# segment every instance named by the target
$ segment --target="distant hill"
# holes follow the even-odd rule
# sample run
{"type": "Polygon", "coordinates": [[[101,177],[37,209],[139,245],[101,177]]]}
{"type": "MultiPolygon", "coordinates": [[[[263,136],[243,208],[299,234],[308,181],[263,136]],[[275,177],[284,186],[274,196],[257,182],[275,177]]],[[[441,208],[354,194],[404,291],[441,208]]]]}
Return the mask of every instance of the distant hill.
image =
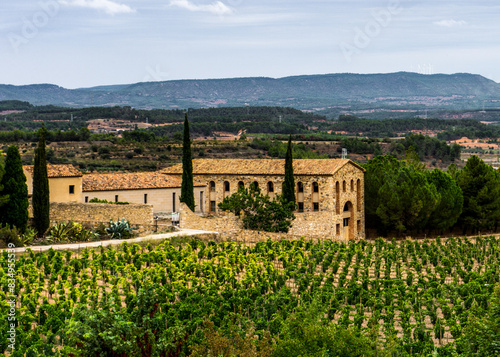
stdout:
{"type": "Polygon", "coordinates": [[[20,86],[8,85],[0,85],[0,100],[16,100],[25,101],[35,105],[53,105],[77,107],[100,106],[129,106],[148,109],[157,108],[174,109],[231,106],[285,106],[305,110],[329,110],[340,107],[356,110],[379,108],[432,109],[461,109],[480,108],[485,104],[493,108],[500,99],[500,84],[479,75],[463,73],[447,75],[443,74],[427,75],[404,72],[386,74],[331,74],[294,76],[275,79],[263,77],[195,80],[178,80],[159,82],[148,82],[125,85],[112,85],[70,90],[51,84],[41,84],[20,86]]]}

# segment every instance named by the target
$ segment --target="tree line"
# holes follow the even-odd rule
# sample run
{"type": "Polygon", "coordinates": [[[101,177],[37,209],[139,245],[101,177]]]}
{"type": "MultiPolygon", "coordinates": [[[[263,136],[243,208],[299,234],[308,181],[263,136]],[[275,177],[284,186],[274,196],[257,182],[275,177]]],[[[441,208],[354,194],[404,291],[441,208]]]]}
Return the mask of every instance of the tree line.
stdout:
{"type": "Polygon", "coordinates": [[[467,162],[463,169],[459,170],[453,162],[446,172],[436,169],[429,171],[420,161],[417,153],[411,146],[403,160],[398,160],[390,155],[380,155],[368,161],[364,166],[366,170],[365,181],[365,200],[366,228],[377,229],[378,234],[385,235],[393,231],[399,235],[425,232],[441,234],[447,231],[460,229],[463,234],[492,231],[497,231],[500,220],[500,173],[476,156],[472,156],[467,162]]]}

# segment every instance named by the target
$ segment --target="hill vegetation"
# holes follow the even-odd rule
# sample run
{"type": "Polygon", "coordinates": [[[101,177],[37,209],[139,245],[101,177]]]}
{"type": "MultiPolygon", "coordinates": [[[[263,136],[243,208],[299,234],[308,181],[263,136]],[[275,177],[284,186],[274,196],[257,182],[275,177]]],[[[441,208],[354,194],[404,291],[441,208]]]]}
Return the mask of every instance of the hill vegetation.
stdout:
{"type": "Polygon", "coordinates": [[[334,74],[294,76],[275,79],[263,77],[193,80],[176,80],[160,82],[149,82],[126,85],[113,85],[69,90],[52,84],[43,84],[20,86],[0,85],[0,100],[16,100],[27,101],[36,105],[46,105],[50,104],[75,107],[106,106],[130,106],[138,108],[163,108],[167,109],[235,106],[288,106],[300,109],[327,109],[336,106],[346,106],[351,109],[376,108],[382,106],[389,109],[394,108],[411,110],[444,108],[451,109],[462,109],[481,108],[485,102],[487,107],[500,97],[500,85],[479,75],[461,73],[449,75],[442,74],[426,75],[404,72],[384,74],[334,74]]]}

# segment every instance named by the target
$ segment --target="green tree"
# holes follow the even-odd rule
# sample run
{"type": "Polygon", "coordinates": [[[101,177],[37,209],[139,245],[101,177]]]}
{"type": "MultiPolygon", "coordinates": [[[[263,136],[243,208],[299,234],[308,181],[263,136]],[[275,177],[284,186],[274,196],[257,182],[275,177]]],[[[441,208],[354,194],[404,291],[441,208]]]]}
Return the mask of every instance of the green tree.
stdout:
{"type": "Polygon", "coordinates": [[[282,195],[276,195],[271,202],[269,196],[261,193],[260,189],[253,184],[250,184],[250,191],[244,187],[240,187],[237,192],[232,195],[225,198],[218,206],[222,210],[231,211],[240,216],[243,211],[243,224],[245,229],[260,230],[271,232],[288,232],[292,224],[292,220],[296,218],[293,213],[296,205],[292,202],[285,201],[282,195]]]}
{"type": "Polygon", "coordinates": [[[285,161],[285,172],[283,186],[283,199],[288,202],[292,202],[295,205],[296,200],[295,195],[295,186],[293,170],[293,158],[292,149],[291,134],[289,137],[288,144],[285,161]]]}
{"type": "Polygon", "coordinates": [[[457,174],[457,182],[463,193],[464,201],[463,210],[459,220],[465,235],[468,228],[472,228],[473,232],[483,229],[487,230],[496,229],[500,218],[500,173],[487,164],[477,156],[472,156],[468,160],[464,168],[457,174]]]}
{"type": "Polygon", "coordinates": [[[195,209],[194,191],[192,159],[190,133],[187,112],[185,115],[184,127],[183,146],[183,152],[182,159],[183,169],[181,191],[180,202],[184,202],[193,212],[195,209]]]}
{"type": "Polygon", "coordinates": [[[50,202],[48,178],[46,157],[45,144],[46,130],[44,125],[39,132],[39,141],[38,146],[35,150],[35,156],[33,172],[33,194],[32,198],[34,222],[35,228],[39,237],[43,237],[50,225],[50,219],[49,215],[50,207],[50,202]]]}
{"type": "MultiPolygon", "coordinates": [[[[4,194],[3,190],[4,189],[1,183],[3,175],[5,174],[5,170],[0,155],[0,207],[1,207],[8,202],[9,198],[8,194],[4,194]]],[[[0,153],[1,155],[1,150],[0,153]]]]}
{"type": "Polygon", "coordinates": [[[438,169],[434,169],[433,171],[427,173],[427,178],[430,183],[435,186],[438,194],[438,202],[434,210],[430,215],[428,223],[428,228],[443,232],[455,225],[462,212],[463,206],[463,196],[462,191],[458,185],[449,174],[445,173],[438,169]]]}
{"type": "Polygon", "coordinates": [[[28,189],[26,183],[26,177],[23,171],[21,158],[17,147],[13,145],[8,148],[5,163],[5,173],[0,181],[4,188],[3,192],[9,195],[9,201],[0,208],[0,219],[2,223],[17,227],[20,232],[24,233],[26,229],[28,220],[28,208],[29,204],[28,197],[28,189]]]}

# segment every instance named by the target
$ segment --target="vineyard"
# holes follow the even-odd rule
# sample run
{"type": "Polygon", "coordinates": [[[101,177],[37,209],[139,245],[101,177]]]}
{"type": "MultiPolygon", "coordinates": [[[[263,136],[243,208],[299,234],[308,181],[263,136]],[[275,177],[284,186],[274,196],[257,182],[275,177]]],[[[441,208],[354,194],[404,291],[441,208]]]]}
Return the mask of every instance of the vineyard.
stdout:
{"type": "MultiPolygon", "coordinates": [[[[190,355],[192,347],[203,342],[203,328],[209,320],[219,331],[228,331],[235,324],[253,326],[255,336],[269,336],[269,345],[278,346],[283,328],[289,318],[306,306],[314,304],[320,309],[322,321],[334,321],[340,326],[356,328],[377,337],[377,342],[382,349],[390,343],[397,345],[401,354],[406,353],[414,355],[437,348],[441,356],[454,347],[454,341],[462,335],[471,311],[479,315],[487,309],[489,297],[499,279],[500,242],[493,237],[479,237],[475,239],[457,238],[415,241],[389,242],[383,240],[339,242],[335,241],[266,241],[250,246],[232,242],[219,243],[193,240],[177,245],[167,241],[156,247],[122,244],[119,249],[84,250],[79,252],[50,251],[41,253],[28,252],[15,258],[15,273],[16,317],[16,349],[11,356],[36,356],[79,355],[75,351],[90,347],[93,338],[117,347],[110,356],[145,356],[143,343],[139,354],[130,353],[131,347],[125,341],[134,332],[127,321],[147,314],[146,324],[162,327],[162,332],[152,328],[144,341],[156,341],[157,351],[151,355],[165,356],[190,355]],[[168,354],[173,343],[182,354],[168,354]],[[99,329],[106,330],[99,338],[92,335],[99,329]]],[[[9,306],[8,255],[5,251],[0,258],[0,280],[2,284],[0,318],[1,330],[0,353],[9,352],[7,339],[9,306]]]]}

